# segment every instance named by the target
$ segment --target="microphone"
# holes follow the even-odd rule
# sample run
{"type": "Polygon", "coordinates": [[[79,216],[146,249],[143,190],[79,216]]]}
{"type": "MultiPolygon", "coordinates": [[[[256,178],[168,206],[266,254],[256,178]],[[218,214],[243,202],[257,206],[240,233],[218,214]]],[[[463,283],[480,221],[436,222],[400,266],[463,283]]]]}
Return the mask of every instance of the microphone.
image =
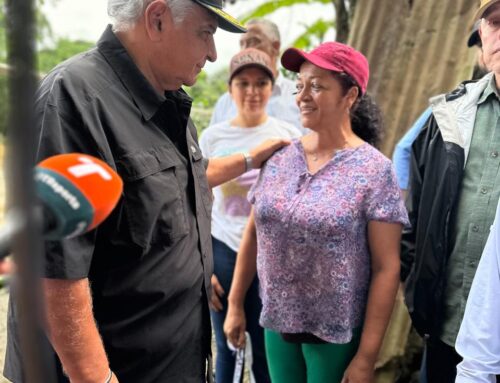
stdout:
{"type": "MultiPolygon", "coordinates": [[[[77,153],[70,153],[49,157],[38,164],[34,170],[34,177],[36,193],[42,206],[36,208],[40,211],[42,223],[42,237],[47,240],[57,240],[77,236],[93,229],[107,218],[118,202],[123,190],[123,182],[117,173],[103,161],[89,155],[77,153]]],[[[9,214],[7,223],[0,231],[0,260],[9,254],[11,238],[24,226],[23,216],[17,212],[17,214],[9,214]]]]}
{"type": "Polygon", "coordinates": [[[111,212],[117,204],[123,189],[123,182],[116,172],[105,163],[97,158],[85,154],[71,153],[50,157],[39,163],[35,169],[35,182],[37,194],[42,204],[44,212],[44,228],[43,235],[45,239],[53,240],[80,235],[91,230],[101,223],[111,212]]]}

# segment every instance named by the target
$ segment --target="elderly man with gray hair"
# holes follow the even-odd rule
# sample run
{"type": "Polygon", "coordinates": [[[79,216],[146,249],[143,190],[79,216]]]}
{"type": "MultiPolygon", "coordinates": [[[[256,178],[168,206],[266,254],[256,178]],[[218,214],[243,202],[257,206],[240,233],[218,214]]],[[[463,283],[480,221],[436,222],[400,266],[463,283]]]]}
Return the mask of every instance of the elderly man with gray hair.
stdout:
{"type": "MultiPolygon", "coordinates": [[[[286,78],[279,72],[277,64],[280,56],[281,41],[279,29],[275,23],[266,19],[262,19],[258,18],[249,20],[246,25],[247,33],[243,34],[240,39],[240,46],[242,50],[248,48],[255,48],[267,53],[270,57],[273,64],[273,73],[276,78],[272,94],[267,106],[266,111],[269,116],[288,122],[295,126],[304,134],[307,130],[301,125],[299,110],[296,104],[294,94],[296,89],[295,82],[286,78]]],[[[218,100],[214,108],[211,120],[209,126],[234,118],[238,112],[235,103],[227,91],[218,100]]]]}
{"type": "MultiPolygon", "coordinates": [[[[213,36],[218,26],[231,32],[245,32],[244,27],[222,10],[222,0],[108,0],[108,12],[114,23],[105,30],[96,47],[59,65],[42,82],[36,96],[38,160],[60,153],[73,152],[86,153],[104,160],[119,173],[125,183],[123,195],[112,215],[99,228],[79,237],[46,243],[42,284],[46,307],[46,331],[54,352],[51,356],[57,364],[57,382],[89,383],[110,382],[156,382],[197,383],[211,381],[210,324],[207,299],[210,294],[210,278],[213,272],[210,230],[211,197],[210,188],[260,165],[272,152],[287,142],[280,140],[268,141],[247,153],[207,160],[203,158],[197,142],[196,131],[190,119],[191,98],[179,88],[183,85],[193,85],[206,62],[217,60],[213,36]]],[[[24,382],[19,343],[16,330],[17,318],[15,289],[13,289],[8,321],[9,335],[4,375],[15,383],[24,382]]]]}

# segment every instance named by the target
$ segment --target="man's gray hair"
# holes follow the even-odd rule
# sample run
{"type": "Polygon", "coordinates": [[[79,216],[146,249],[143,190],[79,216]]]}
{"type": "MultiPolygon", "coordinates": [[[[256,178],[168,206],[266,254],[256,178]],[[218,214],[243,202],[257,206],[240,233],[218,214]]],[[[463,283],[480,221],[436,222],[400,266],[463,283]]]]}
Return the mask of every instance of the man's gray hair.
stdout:
{"type": "MultiPolygon", "coordinates": [[[[141,18],[146,8],[153,0],[108,0],[108,4],[107,9],[109,17],[112,19],[114,32],[123,31],[127,30],[133,27],[136,22],[141,18]]],[[[170,8],[174,18],[174,23],[178,24],[181,22],[193,7],[198,6],[195,2],[183,0],[165,0],[165,2],[170,8]]]]}
{"type": "Polygon", "coordinates": [[[281,42],[280,33],[277,25],[273,22],[269,20],[260,18],[256,18],[249,20],[246,24],[246,26],[255,25],[257,25],[261,27],[263,32],[270,40],[274,42],[275,41],[281,42]]]}

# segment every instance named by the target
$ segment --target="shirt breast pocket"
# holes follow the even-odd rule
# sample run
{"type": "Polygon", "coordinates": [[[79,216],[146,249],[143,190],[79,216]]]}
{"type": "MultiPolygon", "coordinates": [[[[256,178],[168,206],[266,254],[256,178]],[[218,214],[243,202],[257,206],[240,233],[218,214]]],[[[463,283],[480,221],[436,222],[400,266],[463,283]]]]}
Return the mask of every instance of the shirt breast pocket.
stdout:
{"type": "Polygon", "coordinates": [[[181,192],[182,188],[179,181],[178,172],[182,164],[172,148],[156,148],[124,156],[117,161],[117,168],[124,181],[124,189],[125,211],[131,235],[132,241],[147,251],[152,244],[158,241],[164,241],[166,245],[170,245],[177,238],[187,235],[189,230],[185,213],[185,204],[186,200],[181,192]]]}
{"type": "Polygon", "coordinates": [[[203,157],[200,149],[191,144],[192,158],[193,167],[197,178],[204,209],[208,217],[211,217],[211,213],[213,200],[212,191],[208,183],[208,180],[206,174],[206,161],[203,157]]]}

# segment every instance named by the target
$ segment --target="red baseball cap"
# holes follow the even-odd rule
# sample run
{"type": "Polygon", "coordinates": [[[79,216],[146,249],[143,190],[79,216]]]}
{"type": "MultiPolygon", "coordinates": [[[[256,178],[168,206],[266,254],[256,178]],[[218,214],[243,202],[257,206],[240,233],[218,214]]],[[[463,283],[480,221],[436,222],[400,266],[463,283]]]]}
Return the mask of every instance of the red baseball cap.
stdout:
{"type": "Polygon", "coordinates": [[[345,73],[351,76],[360,88],[363,95],[366,91],[369,77],[369,65],[367,59],[362,53],[347,45],[337,42],[327,42],[320,45],[308,53],[296,48],[289,48],[282,54],[281,61],[283,67],[291,71],[298,73],[302,64],[307,61],[323,69],[345,73]]]}

